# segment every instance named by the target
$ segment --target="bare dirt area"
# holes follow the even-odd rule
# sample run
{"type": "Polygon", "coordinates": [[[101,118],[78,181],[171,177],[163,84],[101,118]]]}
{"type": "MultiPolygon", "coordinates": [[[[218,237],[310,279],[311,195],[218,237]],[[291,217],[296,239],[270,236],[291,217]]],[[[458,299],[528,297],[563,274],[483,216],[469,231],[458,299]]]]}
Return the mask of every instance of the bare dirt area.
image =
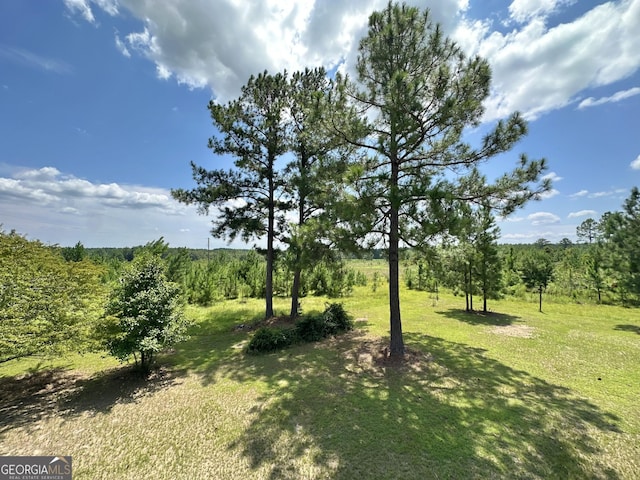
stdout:
{"type": "Polygon", "coordinates": [[[369,336],[357,330],[353,331],[340,337],[329,341],[349,343],[343,346],[344,356],[348,359],[351,367],[356,370],[375,371],[381,372],[388,368],[403,370],[408,370],[417,372],[425,370],[433,361],[433,357],[427,353],[405,347],[405,352],[403,357],[395,357],[389,354],[389,340],[384,338],[369,336]]]}

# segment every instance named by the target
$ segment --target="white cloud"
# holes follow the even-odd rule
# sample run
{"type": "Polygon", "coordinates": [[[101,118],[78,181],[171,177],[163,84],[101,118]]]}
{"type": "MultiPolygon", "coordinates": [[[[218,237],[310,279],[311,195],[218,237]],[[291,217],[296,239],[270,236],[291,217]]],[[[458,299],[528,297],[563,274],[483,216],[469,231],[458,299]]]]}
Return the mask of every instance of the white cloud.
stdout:
{"type": "MultiPolygon", "coordinates": [[[[57,243],[63,245],[73,245],[79,240],[87,246],[129,246],[143,244],[162,235],[173,246],[184,246],[205,247],[210,228],[211,217],[197,215],[195,207],[181,204],[174,200],[166,189],[108,183],[96,183],[65,174],[50,166],[37,169],[27,169],[0,165],[3,176],[0,176],[0,209],[3,213],[3,229],[13,229],[48,243],[57,243]]],[[[213,245],[224,246],[224,241],[215,240],[213,245]]],[[[243,247],[239,241],[234,246],[243,247]]]]}
{"type": "Polygon", "coordinates": [[[515,0],[510,4],[509,9],[510,17],[517,22],[523,23],[533,18],[540,17],[545,17],[559,9],[562,5],[575,3],[576,0],[515,0]]]}
{"type": "Polygon", "coordinates": [[[640,87],[635,87],[630,89],[616,92],[614,95],[607,97],[602,97],[598,99],[591,97],[582,100],[578,106],[578,109],[584,109],[584,108],[596,106],[608,103],[613,103],[618,102],[627,98],[640,94],[640,87]]]}
{"type": "Polygon", "coordinates": [[[90,23],[95,23],[95,18],[92,11],[88,1],[86,0],[64,0],[64,3],[68,10],[69,10],[73,13],[79,13],[84,19],[90,23]]]}
{"type": "Polygon", "coordinates": [[[637,33],[637,20],[640,16],[640,0],[624,0],[600,4],[573,21],[549,28],[542,17],[534,17],[522,26],[504,34],[496,31],[486,33],[473,51],[489,59],[493,70],[493,89],[491,97],[486,104],[485,120],[501,118],[516,110],[524,112],[527,118],[534,119],[545,113],[571,104],[579,93],[586,89],[611,84],[632,74],[640,68],[640,37],[637,33]]]}
{"type": "Polygon", "coordinates": [[[597,216],[597,212],[594,210],[581,210],[576,212],[572,212],[568,214],[568,218],[576,218],[588,216],[586,217],[592,217],[597,216]]]}
{"type": "Polygon", "coordinates": [[[530,220],[532,225],[536,226],[541,225],[552,224],[560,222],[561,218],[552,213],[548,212],[537,212],[527,216],[527,220],[530,220]]]}
{"type": "Polygon", "coordinates": [[[171,197],[169,193],[163,190],[137,186],[122,186],[116,183],[104,184],[97,184],[71,176],[64,175],[54,167],[44,167],[36,170],[30,169],[20,171],[11,178],[0,178],[0,200],[8,198],[21,200],[26,202],[35,201],[60,205],[63,209],[66,205],[74,209],[73,202],[89,202],[96,206],[121,207],[140,209],[155,208],[169,214],[178,214],[180,209],[178,205],[171,197]]]}
{"type": "Polygon", "coordinates": [[[575,231],[572,232],[561,230],[556,231],[552,230],[541,231],[537,230],[535,231],[517,233],[508,233],[500,235],[500,241],[508,243],[529,243],[541,238],[551,241],[559,241],[563,238],[570,238],[575,237],[575,231]]]}
{"type": "Polygon", "coordinates": [[[613,189],[615,190],[601,191],[592,193],[588,195],[588,198],[599,198],[608,197],[610,196],[622,194],[627,192],[627,190],[623,189],[613,189]]]}
{"type": "Polygon", "coordinates": [[[563,177],[558,176],[556,172],[549,172],[549,173],[543,176],[542,179],[542,180],[546,180],[548,179],[554,182],[562,181],[563,177]]]}
{"type": "MultiPolygon", "coordinates": [[[[159,2],[136,0],[119,0],[120,9],[126,9],[144,25],[139,31],[126,34],[121,40],[129,53],[136,51],[155,64],[158,76],[163,79],[173,78],[191,88],[209,87],[220,102],[236,97],[250,75],[265,71],[297,70],[306,67],[322,66],[353,72],[359,39],[366,33],[368,15],[385,7],[384,0],[363,0],[359,2],[343,2],[319,0],[240,2],[236,0],[166,0],[159,2]]],[[[511,30],[503,33],[494,29],[490,18],[471,18],[467,15],[469,0],[417,0],[414,4],[422,8],[429,7],[434,20],[442,24],[444,32],[454,38],[468,54],[480,54],[492,63],[493,87],[486,105],[485,120],[489,121],[504,117],[517,110],[534,119],[545,113],[575,103],[581,91],[613,83],[629,76],[640,68],[640,37],[637,33],[637,20],[640,16],[640,0],[611,1],[595,6],[579,18],[550,27],[546,20],[576,0],[514,0],[509,7],[510,18],[518,23],[511,30]]],[[[118,10],[116,1],[65,0],[68,9],[92,20],[91,7],[97,6],[114,15],[118,10]]]]}
{"type": "Polygon", "coordinates": [[[638,157],[630,163],[631,168],[636,170],[640,170],[640,155],[638,155],[638,157]]]}
{"type": "Polygon", "coordinates": [[[124,56],[128,58],[132,56],[124,43],[120,38],[118,34],[116,32],[115,37],[115,43],[117,48],[124,56]]]}
{"type": "Polygon", "coordinates": [[[550,189],[550,190],[537,195],[536,198],[540,200],[544,200],[549,199],[556,196],[560,193],[558,190],[554,189],[550,189]]]}
{"type": "Polygon", "coordinates": [[[569,196],[572,198],[577,198],[586,196],[589,192],[588,190],[583,189],[569,196]]]}
{"type": "MultiPolygon", "coordinates": [[[[129,53],[137,52],[154,62],[159,79],[173,79],[192,88],[210,87],[219,101],[226,101],[236,96],[250,75],[265,71],[297,70],[306,67],[324,66],[328,69],[337,68],[352,69],[355,64],[359,39],[366,33],[368,17],[372,11],[384,8],[386,2],[382,0],[364,0],[360,2],[339,2],[296,0],[289,2],[264,1],[256,2],[240,2],[236,0],[166,0],[159,2],[132,0],[110,1],[66,0],[67,8],[73,13],[78,13],[91,23],[95,23],[92,6],[112,9],[106,13],[116,14],[119,9],[126,9],[144,24],[140,30],[123,36],[120,40],[129,53]]],[[[441,23],[446,32],[453,31],[461,13],[468,9],[468,0],[419,0],[418,7],[430,7],[434,21],[441,23]]]]}

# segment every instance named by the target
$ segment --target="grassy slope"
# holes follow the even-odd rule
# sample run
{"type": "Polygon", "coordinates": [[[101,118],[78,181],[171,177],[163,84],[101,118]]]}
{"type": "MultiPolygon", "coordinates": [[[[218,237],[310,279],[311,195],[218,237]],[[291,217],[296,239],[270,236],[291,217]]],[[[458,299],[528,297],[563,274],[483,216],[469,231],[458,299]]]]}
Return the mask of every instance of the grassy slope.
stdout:
{"type": "MultiPolygon", "coordinates": [[[[98,355],[56,360],[57,371],[36,373],[29,382],[10,377],[36,365],[31,362],[12,362],[0,368],[0,454],[73,454],[75,479],[124,478],[416,478],[637,478],[640,466],[640,314],[635,310],[613,307],[546,304],[544,313],[538,313],[535,302],[502,301],[489,304],[496,314],[486,316],[462,313],[463,299],[445,295],[435,304],[430,294],[404,291],[402,301],[404,333],[411,363],[401,367],[375,361],[388,330],[385,284],[375,294],[363,287],[344,302],[348,310],[359,319],[357,331],[342,338],[259,357],[247,357],[240,351],[249,334],[232,328],[261,316],[263,301],[227,302],[208,309],[189,309],[199,322],[192,338],[164,360],[167,367],[145,382],[98,355]],[[511,328],[496,333],[496,327],[512,327],[512,331],[531,326],[531,338],[509,336],[511,328]]],[[[304,310],[322,309],[324,299],[303,298],[304,310]]],[[[276,310],[285,313],[287,300],[276,301],[276,310]]]]}

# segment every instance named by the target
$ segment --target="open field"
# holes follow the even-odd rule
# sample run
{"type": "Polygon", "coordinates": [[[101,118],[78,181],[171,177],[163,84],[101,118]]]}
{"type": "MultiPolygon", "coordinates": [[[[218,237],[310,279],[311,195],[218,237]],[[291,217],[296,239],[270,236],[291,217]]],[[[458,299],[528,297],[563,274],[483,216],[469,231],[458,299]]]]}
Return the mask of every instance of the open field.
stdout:
{"type": "MultiPolygon", "coordinates": [[[[355,331],[339,338],[263,356],[245,356],[241,350],[250,333],[233,327],[259,318],[264,302],[257,300],[224,302],[210,308],[189,308],[189,314],[198,320],[191,339],[161,360],[163,365],[147,382],[112,360],[98,355],[74,356],[38,365],[37,360],[12,361],[0,367],[0,455],[58,454],[74,456],[74,479],[169,478],[191,479],[282,478],[401,478],[405,479],[452,478],[597,478],[640,479],[640,311],[618,307],[545,303],[545,313],[537,313],[537,303],[508,300],[490,303],[491,315],[463,313],[464,299],[442,294],[436,303],[429,293],[402,291],[402,304],[407,360],[402,366],[382,357],[388,329],[386,284],[373,293],[370,287],[360,287],[343,304],[357,320],[355,331]]],[[[326,299],[306,298],[302,300],[303,311],[322,310],[326,299]]],[[[278,313],[287,312],[288,299],[275,300],[278,313]]]]}

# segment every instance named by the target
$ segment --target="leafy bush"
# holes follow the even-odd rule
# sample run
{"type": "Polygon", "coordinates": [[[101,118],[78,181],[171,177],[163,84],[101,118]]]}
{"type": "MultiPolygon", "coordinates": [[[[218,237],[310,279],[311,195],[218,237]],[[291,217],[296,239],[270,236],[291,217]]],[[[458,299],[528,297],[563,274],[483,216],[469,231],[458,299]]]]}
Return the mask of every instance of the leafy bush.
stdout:
{"type": "Polygon", "coordinates": [[[328,304],[323,314],[323,318],[325,330],[325,336],[332,335],[352,330],[354,325],[352,319],[345,310],[341,303],[331,303],[333,304],[328,304]]]}
{"type": "Polygon", "coordinates": [[[327,336],[324,314],[311,314],[301,317],[296,323],[296,328],[299,338],[306,342],[311,342],[318,341],[327,336]]]}
{"type": "Polygon", "coordinates": [[[328,304],[323,313],[306,315],[301,317],[293,328],[271,327],[262,327],[256,331],[246,348],[247,353],[262,353],[274,351],[288,347],[300,340],[304,342],[315,342],[332,335],[342,333],[353,329],[353,321],[344,309],[343,305],[338,303],[328,304]]]}
{"type": "Polygon", "coordinates": [[[124,361],[131,355],[138,361],[137,354],[140,353],[140,368],[149,369],[155,354],[166,348],[186,338],[185,332],[190,323],[184,316],[180,294],[180,289],[178,285],[167,280],[165,273],[166,268],[161,258],[150,254],[144,254],[136,258],[124,271],[119,282],[114,288],[105,307],[105,328],[108,335],[106,345],[111,354],[124,361]]]}
{"type": "Polygon", "coordinates": [[[247,353],[264,353],[285,348],[291,345],[295,342],[297,333],[295,328],[262,327],[256,331],[246,348],[247,353]]]}

